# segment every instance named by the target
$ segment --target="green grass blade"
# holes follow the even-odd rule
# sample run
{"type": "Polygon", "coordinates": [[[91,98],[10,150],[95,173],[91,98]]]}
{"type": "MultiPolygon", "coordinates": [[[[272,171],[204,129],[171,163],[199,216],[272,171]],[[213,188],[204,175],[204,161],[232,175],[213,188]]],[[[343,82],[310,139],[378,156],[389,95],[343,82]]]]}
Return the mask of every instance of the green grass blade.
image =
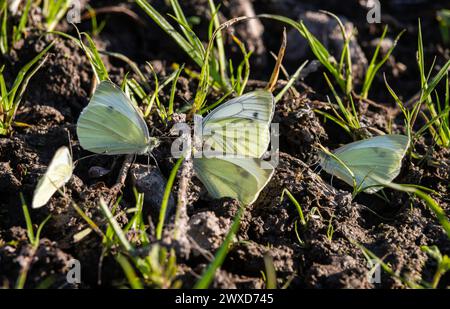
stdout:
{"type": "Polygon", "coordinates": [[[414,289],[421,288],[421,286],[411,281],[405,279],[394,272],[391,267],[382,260],[372,252],[368,249],[358,243],[353,241],[354,245],[355,245],[360,248],[364,255],[371,260],[375,260],[386,273],[392,277],[397,279],[407,286],[414,289]]]}
{"type": "Polygon", "coordinates": [[[0,33],[0,52],[3,54],[7,54],[9,50],[8,37],[8,30],[7,26],[8,14],[8,4],[6,0],[4,0],[0,9],[0,13],[2,14],[2,19],[0,33]]]}
{"type": "MultiPolygon", "coordinates": [[[[225,49],[223,40],[221,30],[219,30],[215,38],[217,50],[218,63],[219,67],[219,71],[221,78],[221,82],[223,87],[229,87],[229,82],[227,74],[227,62],[225,54],[225,49]]],[[[218,10],[215,5],[213,0],[208,0],[209,5],[212,16],[212,22],[213,20],[215,30],[220,28],[220,22],[218,12],[218,10]]]]}
{"type": "Polygon", "coordinates": [[[48,215],[41,223],[38,227],[37,231],[36,232],[35,239],[35,243],[34,244],[36,248],[39,245],[40,237],[41,234],[43,229],[47,222],[51,219],[51,215],[48,215]]]}
{"type": "Polygon", "coordinates": [[[173,186],[178,170],[184,160],[183,156],[177,160],[177,161],[172,170],[167,181],[167,182],[164,193],[159,215],[159,219],[156,230],[156,237],[159,241],[161,238],[165,219],[166,219],[167,206],[169,201],[171,190],[173,186]]]}
{"type": "Polygon", "coordinates": [[[171,120],[174,110],[173,105],[174,107],[174,102],[176,90],[177,83],[180,75],[184,68],[184,63],[176,72],[176,74],[174,79],[172,83],[171,92],[169,101],[168,114],[169,120],[171,120]]]}
{"type": "Polygon", "coordinates": [[[202,43],[189,26],[189,24],[180,5],[178,0],[170,0],[171,5],[176,17],[176,21],[178,22],[181,27],[182,32],[183,32],[186,38],[192,46],[194,46],[197,51],[198,54],[203,57],[204,53],[204,48],[202,43]]]}
{"type": "Polygon", "coordinates": [[[143,289],[143,286],[141,281],[137,275],[133,267],[126,257],[120,253],[115,256],[116,260],[122,268],[124,273],[127,278],[130,285],[132,289],[143,289]]]}
{"type": "Polygon", "coordinates": [[[300,221],[300,222],[304,227],[307,223],[303,213],[302,209],[300,205],[293,195],[292,195],[290,191],[285,188],[286,189],[283,189],[280,199],[280,202],[283,201],[285,193],[287,195],[296,208],[299,215],[300,221]]]}
{"type": "Polygon", "coordinates": [[[264,261],[265,267],[266,273],[265,271],[266,279],[266,289],[276,289],[277,287],[277,282],[276,271],[274,265],[273,258],[267,252],[264,256],[264,261]]]}
{"type": "Polygon", "coordinates": [[[448,60],[445,64],[438,72],[433,78],[426,88],[427,89],[423,92],[421,100],[420,99],[419,104],[425,101],[432,93],[441,80],[447,75],[450,67],[450,60],[448,60]]]}
{"type": "Polygon", "coordinates": [[[276,103],[280,100],[281,100],[284,95],[292,86],[299,77],[304,67],[307,65],[308,61],[305,61],[296,71],[291,77],[288,82],[283,88],[275,97],[275,103],[276,103]]]}
{"type": "Polygon", "coordinates": [[[417,188],[417,186],[413,185],[404,184],[388,183],[382,179],[374,175],[370,176],[384,186],[402,192],[411,193],[415,195],[424,201],[430,210],[434,213],[447,235],[450,240],[450,223],[445,212],[434,199],[429,196],[429,194],[425,193],[417,188]]]}
{"type": "Polygon", "coordinates": [[[391,47],[382,59],[377,63],[376,62],[381,44],[387,32],[387,25],[384,31],[377,46],[373,56],[370,64],[367,70],[361,93],[361,97],[367,98],[373,81],[376,74],[379,70],[389,58],[396,46],[401,37],[406,30],[404,30],[398,34],[394,41],[393,45],[391,47]]]}
{"type": "Polygon", "coordinates": [[[123,231],[114,217],[108,207],[108,206],[103,199],[100,199],[100,204],[99,202],[100,207],[104,214],[108,222],[112,228],[118,240],[121,245],[127,252],[131,252],[133,248],[131,244],[130,244],[123,231]]]}
{"type": "Polygon", "coordinates": [[[203,61],[202,60],[202,55],[198,53],[198,51],[177,31],[173,27],[156,9],[145,0],[136,0],[136,2],[153,21],[167,33],[191,58],[197,65],[202,66],[203,61]]]}
{"type": "Polygon", "coordinates": [[[31,244],[34,244],[35,242],[35,236],[32,221],[29,212],[26,202],[22,193],[19,193],[21,201],[21,205],[25,220],[28,239],[31,244]]]}
{"type": "Polygon", "coordinates": [[[42,51],[30,61],[19,71],[11,89],[10,94],[10,101],[15,103],[16,100],[17,102],[16,96],[17,92],[21,87],[23,90],[24,81],[29,80],[30,76],[29,74],[27,75],[28,72],[34,64],[35,64],[51,49],[54,44],[54,42],[52,42],[42,51]]]}
{"type": "Polygon", "coordinates": [[[252,55],[252,51],[248,52],[245,47],[245,44],[240,41],[236,36],[232,35],[233,40],[238,46],[244,58],[239,66],[236,75],[236,79],[233,75],[233,67],[231,58],[230,60],[230,74],[232,79],[231,83],[233,86],[238,96],[243,94],[249,79],[250,73],[250,64],[249,59],[252,55]],[[245,72],[243,78],[242,75],[243,67],[245,67],[245,72]]]}

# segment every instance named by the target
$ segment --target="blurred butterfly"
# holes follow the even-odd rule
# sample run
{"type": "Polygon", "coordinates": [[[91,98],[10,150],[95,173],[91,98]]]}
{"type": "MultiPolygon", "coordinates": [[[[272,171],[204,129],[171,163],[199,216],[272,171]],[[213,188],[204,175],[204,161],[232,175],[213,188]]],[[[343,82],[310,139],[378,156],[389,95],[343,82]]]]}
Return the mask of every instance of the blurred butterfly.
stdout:
{"type": "Polygon", "coordinates": [[[245,205],[252,204],[273,175],[274,169],[269,163],[261,159],[267,149],[270,142],[270,125],[274,112],[274,99],[271,92],[264,90],[258,90],[240,96],[229,101],[216,108],[202,120],[203,138],[203,149],[209,149],[209,153],[204,151],[201,159],[194,156],[193,164],[196,174],[208,190],[209,194],[214,198],[230,197],[238,200],[245,205]]]}
{"type": "Polygon", "coordinates": [[[71,154],[68,148],[64,146],[58,149],[55,154],[50,163],[46,172],[40,179],[34,192],[32,204],[32,208],[38,208],[44,206],[48,202],[55,192],[67,183],[71,177],[74,168],[71,154]]]}
{"type": "Polygon", "coordinates": [[[114,155],[121,154],[144,154],[149,152],[157,143],[157,139],[150,137],[149,132],[141,111],[137,108],[119,87],[109,81],[102,81],[96,89],[94,94],[89,103],[82,111],[77,124],[77,133],[81,146],[85,149],[95,153],[114,155]]]}
{"type": "Polygon", "coordinates": [[[355,180],[357,186],[367,193],[374,193],[382,188],[382,184],[378,179],[383,179],[385,183],[390,183],[397,177],[401,169],[401,163],[409,145],[409,140],[407,136],[403,135],[384,135],[374,137],[369,139],[353,142],[336,149],[333,154],[336,158],[329,155],[321,152],[321,167],[328,173],[339,178],[348,184],[353,186],[355,180]],[[354,178],[345,167],[346,165],[353,174],[354,178]]]}

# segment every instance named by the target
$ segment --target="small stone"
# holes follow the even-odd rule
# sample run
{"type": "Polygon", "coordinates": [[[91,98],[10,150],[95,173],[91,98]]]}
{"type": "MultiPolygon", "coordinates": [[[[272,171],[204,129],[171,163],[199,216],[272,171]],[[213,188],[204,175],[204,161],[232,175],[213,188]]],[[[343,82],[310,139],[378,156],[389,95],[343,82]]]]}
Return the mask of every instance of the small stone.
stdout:
{"type": "Polygon", "coordinates": [[[90,178],[100,178],[110,173],[111,170],[109,169],[98,166],[93,166],[89,169],[88,173],[90,178]]]}
{"type": "MultiPolygon", "coordinates": [[[[144,193],[144,205],[147,204],[150,208],[151,217],[157,218],[159,215],[161,205],[167,181],[166,180],[157,167],[138,164],[133,164],[130,170],[131,179],[133,184],[139,192],[144,193]]],[[[166,212],[166,219],[174,208],[175,204],[175,201],[172,194],[170,194],[166,212]]]]}

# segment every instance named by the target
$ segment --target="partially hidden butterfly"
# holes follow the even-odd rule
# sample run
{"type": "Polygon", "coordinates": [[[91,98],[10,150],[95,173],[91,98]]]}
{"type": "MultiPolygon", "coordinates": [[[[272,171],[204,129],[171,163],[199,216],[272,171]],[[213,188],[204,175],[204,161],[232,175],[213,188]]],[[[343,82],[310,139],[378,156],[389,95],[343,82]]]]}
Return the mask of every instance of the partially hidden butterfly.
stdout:
{"type": "Polygon", "coordinates": [[[354,180],[357,186],[367,193],[374,193],[378,191],[382,188],[381,178],[386,184],[391,182],[400,174],[402,160],[409,146],[409,140],[406,135],[390,134],[375,137],[350,143],[343,146],[333,151],[334,157],[321,152],[321,167],[328,173],[339,178],[348,184],[353,186],[354,180]],[[350,174],[347,168],[352,172],[354,177],[350,174]]]}
{"type": "Polygon", "coordinates": [[[41,207],[48,203],[53,194],[67,183],[70,179],[74,168],[71,154],[68,148],[64,146],[57,150],[49,165],[45,174],[39,180],[33,195],[32,207],[37,208],[41,207]]]}

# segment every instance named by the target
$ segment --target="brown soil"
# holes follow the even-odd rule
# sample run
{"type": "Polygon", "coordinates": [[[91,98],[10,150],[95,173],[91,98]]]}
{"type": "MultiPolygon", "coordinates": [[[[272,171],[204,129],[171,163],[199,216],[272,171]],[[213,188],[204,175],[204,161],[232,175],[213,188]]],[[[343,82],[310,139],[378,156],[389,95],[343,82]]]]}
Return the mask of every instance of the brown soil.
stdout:
{"type": "MultiPolygon", "coordinates": [[[[323,67],[295,85],[301,93],[299,99],[287,94],[277,105],[274,121],[280,123],[280,162],[272,179],[256,203],[247,209],[237,235],[237,239],[212,286],[218,288],[263,288],[264,254],[272,255],[280,286],[289,281],[289,288],[401,288],[406,286],[384,273],[379,284],[370,283],[367,276],[369,269],[366,259],[354,242],[358,242],[379,256],[403,277],[432,279],[436,266],[420,249],[421,245],[437,245],[443,254],[450,254],[450,242],[432,212],[419,199],[386,189],[389,202],[372,195],[362,194],[352,201],[350,187],[335,179],[332,187],[330,176],[323,172],[318,175],[314,170],[318,157],[314,143],[319,142],[331,149],[352,140],[342,130],[315,114],[312,108],[321,108],[329,93],[322,77],[323,67]],[[298,227],[299,241],[293,226],[299,215],[289,199],[280,201],[281,192],[286,188],[293,194],[309,219],[307,225],[298,227]],[[331,237],[326,237],[330,224],[335,229],[331,237]]],[[[106,257],[100,268],[99,262],[102,251],[101,239],[93,232],[77,244],[72,237],[88,226],[68,203],[71,198],[101,227],[107,225],[97,205],[100,196],[108,197],[116,180],[123,158],[98,155],[84,159],[77,164],[72,180],[66,186],[66,198],[55,195],[47,206],[30,212],[35,225],[51,214],[52,218],[44,228],[39,248],[34,252],[27,240],[19,193],[30,203],[37,180],[45,170],[56,149],[71,142],[74,161],[90,154],[79,146],[75,130],[76,121],[91,92],[92,71],[87,59],[79,48],[67,40],[58,39],[49,53],[49,59],[30,83],[17,115],[17,121],[28,123],[28,127],[16,127],[12,136],[0,138],[0,283],[13,287],[25,260],[32,258],[26,286],[33,289],[51,276],[51,287],[76,287],[67,284],[65,278],[70,258],[78,259],[82,266],[82,287],[113,286],[124,277],[120,267],[111,257],[106,257]],[[111,169],[111,173],[99,178],[90,178],[89,169],[94,166],[111,169]]],[[[443,45],[434,16],[440,5],[432,1],[414,2],[401,8],[393,4],[382,8],[390,28],[388,36],[393,39],[402,28],[407,30],[390,60],[381,70],[399,94],[406,100],[419,90],[419,77],[415,58],[418,16],[422,19],[427,59],[431,60],[437,55],[437,67],[449,59],[449,52],[443,45]],[[398,71],[399,62],[405,69],[398,71]]],[[[194,178],[190,181],[188,201],[188,226],[190,241],[182,245],[177,261],[183,272],[179,275],[184,287],[191,287],[222,242],[238,209],[238,203],[229,199],[215,201],[208,198],[200,182],[194,178]]],[[[135,5],[123,4],[135,11],[146,24],[142,26],[124,14],[108,14],[99,16],[100,20],[107,19],[107,27],[94,39],[101,49],[123,53],[143,67],[148,60],[153,63],[161,79],[172,72],[171,63],[185,63],[193,69],[197,69],[163,32],[135,5]]],[[[366,24],[364,8],[356,2],[345,7],[341,1],[306,1],[301,5],[296,1],[253,1],[256,13],[278,13],[295,19],[307,10],[325,9],[344,17],[358,28],[357,43],[369,60],[374,48],[370,42],[381,34],[382,25],[366,24]]],[[[428,162],[442,162],[439,166],[405,159],[402,171],[395,182],[420,184],[441,193],[433,197],[448,214],[450,210],[449,190],[450,186],[449,150],[436,147],[428,136],[415,149],[420,154],[430,156],[428,162]]],[[[238,32],[243,43],[247,40],[262,52],[252,58],[252,86],[268,79],[274,63],[266,51],[277,50],[282,29],[280,24],[265,20],[263,36],[255,39],[245,28],[238,32]]],[[[31,31],[9,56],[0,56],[9,83],[21,67],[56,37],[31,31]]],[[[365,125],[385,131],[389,122],[384,107],[397,111],[379,72],[370,95],[371,99],[383,107],[359,103],[365,125]]],[[[197,29],[205,39],[207,27],[205,0],[182,1],[188,16],[198,15],[202,20],[197,29]]],[[[175,161],[169,158],[169,140],[153,152],[162,174],[167,178],[175,161]]],[[[181,77],[176,97],[178,106],[191,101],[196,90],[196,81],[181,77]]],[[[124,62],[104,57],[113,80],[119,82],[130,69],[124,62]]],[[[135,205],[131,185],[126,185],[117,220],[122,224],[127,222],[126,209],[135,205]]],[[[169,130],[155,116],[149,124],[154,136],[167,135],[169,130]]],[[[301,60],[288,58],[286,69],[292,73],[305,59],[313,59],[308,51],[301,60]]],[[[222,10],[224,18],[231,17],[240,1],[226,1],[222,10]]],[[[398,113],[392,125],[395,132],[404,133],[403,121],[398,113]]],[[[94,8],[112,5],[124,1],[88,1],[94,8]]],[[[156,223],[155,206],[146,202],[146,214],[156,223]]],[[[152,1],[163,12],[169,12],[163,1],[152,1]]],[[[90,30],[90,21],[83,21],[79,26],[80,30],[90,30]]],[[[62,22],[60,29],[74,34],[72,27],[62,22]]],[[[449,286],[450,278],[447,274],[441,281],[441,287],[449,286]]],[[[147,164],[147,156],[136,158],[136,163],[147,164]]],[[[161,100],[166,103],[169,95],[163,95],[161,100]]],[[[287,44],[306,44],[295,40],[287,44]]]]}

